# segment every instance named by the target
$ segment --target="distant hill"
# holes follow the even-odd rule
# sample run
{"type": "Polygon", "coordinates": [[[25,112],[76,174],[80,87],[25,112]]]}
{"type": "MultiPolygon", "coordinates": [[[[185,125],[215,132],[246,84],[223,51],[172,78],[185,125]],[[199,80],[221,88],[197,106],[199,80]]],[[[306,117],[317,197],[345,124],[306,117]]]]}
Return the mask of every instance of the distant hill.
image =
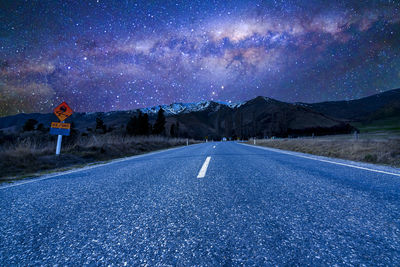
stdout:
{"type": "Polygon", "coordinates": [[[350,125],[338,120],[330,118],[320,113],[303,106],[287,103],[264,97],[258,97],[231,108],[222,104],[212,102],[206,109],[196,112],[181,114],[168,117],[169,121],[179,121],[182,128],[189,136],[196,138],[218,138],[222,136],[247,138],[254,136],[260,137],[283,136],[311,135],[313,133],[317,135],[325,134],[344,133],[350,132],[355,130],[350,125]]]}
{"type": "Polygon", "coordinates": [[[400,89],[396,89],[356,100],[344,101],[324,102],[312,104],[298,103],[300,104],[331,117],[349,121],[359,121],[363,122],[367,121],[384,119],[390,117],[400,117],[400,89]]]}

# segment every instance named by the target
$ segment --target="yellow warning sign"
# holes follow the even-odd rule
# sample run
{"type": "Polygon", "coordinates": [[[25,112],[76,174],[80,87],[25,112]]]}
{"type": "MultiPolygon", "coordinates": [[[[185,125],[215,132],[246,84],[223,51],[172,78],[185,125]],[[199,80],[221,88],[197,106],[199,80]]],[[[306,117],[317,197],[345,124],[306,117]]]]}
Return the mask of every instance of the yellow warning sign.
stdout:
{"type": "Polygon", "coordinates": [[[64,102],[62,103],[54,109],[54,114],[61,120],[59,121],[63,121],[67,118],[73,114],[73,110],[70,108],[66,102],[64,102]]]}
{"type": "Polygon", "coordinates": [[[64,123],[52,122],[51,124],[51,128],[67,129],[70,129],[71,128],[71,124],[69,123],[64,123]]]}

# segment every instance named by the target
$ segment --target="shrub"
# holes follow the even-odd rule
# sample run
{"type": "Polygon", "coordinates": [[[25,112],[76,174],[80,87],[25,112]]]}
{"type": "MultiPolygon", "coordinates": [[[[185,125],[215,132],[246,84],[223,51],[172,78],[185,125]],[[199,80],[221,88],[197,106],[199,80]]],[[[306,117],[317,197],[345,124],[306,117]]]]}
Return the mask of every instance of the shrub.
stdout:
{"type": "Polygon", "coordinates": [[[377,162],[377,155],[373,154],[367,154],[366,156],[365,154],[364,160],[367,162],[377,162]]]}
{"type": "Polygon", "coordinates": [[[29,131],[33,131],[35,129],[35,125],[39,122],[37,120],[33,119],[28,119],[25,123],[23,127],[23,130],[24,132],[29,131]]]}

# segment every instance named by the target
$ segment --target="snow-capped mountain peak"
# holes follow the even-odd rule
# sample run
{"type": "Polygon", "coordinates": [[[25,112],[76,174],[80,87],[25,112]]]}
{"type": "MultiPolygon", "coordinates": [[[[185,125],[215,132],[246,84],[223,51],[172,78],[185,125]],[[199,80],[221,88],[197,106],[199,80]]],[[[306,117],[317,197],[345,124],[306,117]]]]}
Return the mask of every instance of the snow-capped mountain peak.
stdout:
{"type": "Polygon", "coordinates": [[[187,113],[201,111],[207,109],[210,105],[211,103],[215,103],[218,105],[222,105],[226,106],[230,108],[235,108],[241,105],[243,103],[232,103],[217,101],[200,101],[202,102],[190,103],[175,103],[168,105],[160,105],[152,107],[139,109],[141,112],[149,114],[157,114],[161,107],[164,111],[165,111],[166,115],[174,115],[182,113],[187,113]]]}

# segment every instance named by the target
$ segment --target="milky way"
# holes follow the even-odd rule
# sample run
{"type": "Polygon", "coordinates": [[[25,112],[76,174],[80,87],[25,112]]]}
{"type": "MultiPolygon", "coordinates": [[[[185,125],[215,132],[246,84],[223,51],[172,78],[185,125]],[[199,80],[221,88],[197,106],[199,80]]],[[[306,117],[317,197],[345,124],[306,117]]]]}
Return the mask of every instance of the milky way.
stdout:
{"type": "Polygon", "coordinates": [[[48,0],[32,1],[3,0],[0,6],[0,116],[24,112],[49,112],[62,101],[66,101],[77,111],[99,111],[122,110],[175,102],[194,102],[202,100],[216,100],[230,102],[239,102],[260,95],[290,102],[316,102],[357,98],[400,87],[400,1],[336,1],[332,0],[272,1],[108,1],[104,0],[66,1],[48,0]]]}

